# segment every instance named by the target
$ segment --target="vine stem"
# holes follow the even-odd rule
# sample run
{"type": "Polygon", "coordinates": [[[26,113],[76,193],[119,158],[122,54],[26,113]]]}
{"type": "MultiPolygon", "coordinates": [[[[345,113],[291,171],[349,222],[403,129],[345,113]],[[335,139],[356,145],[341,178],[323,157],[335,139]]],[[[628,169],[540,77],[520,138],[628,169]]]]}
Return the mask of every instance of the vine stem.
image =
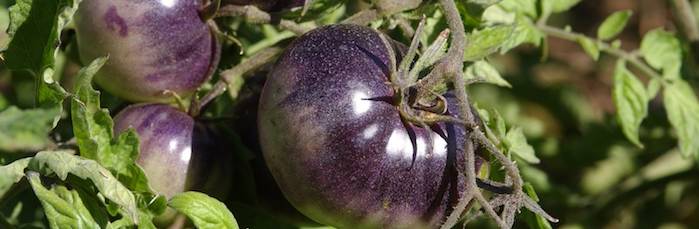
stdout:
{"type": "Polygon", "coordinates": [[[579,33],[567,31],[559,28],[543,24],[537,24],[536,27],[541,31],[548,35],[569,41],[576,42],[581,39],[589,39],[594,40],[600,50],[605,52],[616,57],[624,60],[647,76],[652,78],[656,78],[660,79],[663,77],[655,71],[636,55],[622,49],[613,46],[608,43],[595,39],[579,33]]]}
{"type": "Polygon", "coordinates": [[[189,112],[197,116],[204,106],[205,106],[214,99],[224,93],[228,86],[233,81],[235,77],[243,77],[245,74],[255,70],[274,60],[282,51],[282,49],[277,47],[268,47],[254,54],[237,65],[220,73],[220,80],[214,85],[213,89],[202,98],[198,103],[190,109],[197,109],[189,112]]]}
{"type": "MultiPolygon", "coordinates": [[[[464,26],[454,0],[440,0],[448,26],[451,31],[451,43],[448,51],[446,55],[439,64],[436,70],[444,71],[442,73],[450,78],[454,85],[459,106],[460,118],[468,124],[465,124],[466,129],[472,130],[470,135],[483,136],[475,121],[468,98],[466,91],[466,83],[463,77],[463,69],[464,55],[466,43],[466,35],[464,26]]],[[[466,153],[465,158],[466,164],[464,173],[466,178],[467,186],[464,197],[456,207],[465,206],[474,198],[485,211],[497,224],[501,228],[509,228],[506,224],[497,214],[477,187],[475,171],[475,154],[471,153],[466,153]]],[[[455,209],[442,226],[442,228],[453,226],[456,223],[454,219],[458,219],[464,209],[455,209]]],[[[506,166],[508,170],[514,172],[512,179],[517,180],[520,178],[518,172],[506,166]]],[[[466,148],[475,147],[472,141],[465,141],[466,148]]],[[[521,190],[521,183],[515,182],[514,190],[521,190]]],[[[486,139],[478,138],[483,144],[482,140],[489,141],[486,139]]],[[[499,152],[496,148],[495,151],[499,152]]]]}
{"type": "MultiPolygon", "coordinates": [[[[246,6],[228,5],[220,8],[217,13],[216,17],[230,16],[231,17],[243,17],[247,21],[251,23],[261,24],[266,23],[272,23],[277,21],[268,13],[257,8],[253,6],[246,6]]],[[[281,19],[276,23],[280,28],[288,30],[298,35],[301,35],[315,28],[316,25],[303,24],[299,24],[291,20],[281,19]]]]}

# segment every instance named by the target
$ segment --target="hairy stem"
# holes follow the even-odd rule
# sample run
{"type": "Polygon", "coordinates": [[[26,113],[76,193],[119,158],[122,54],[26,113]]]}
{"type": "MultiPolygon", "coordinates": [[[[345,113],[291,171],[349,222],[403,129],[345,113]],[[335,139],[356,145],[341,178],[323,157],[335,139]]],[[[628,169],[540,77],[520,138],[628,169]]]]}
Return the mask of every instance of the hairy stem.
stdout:
{"type": "Polygon", "coordinates": [[[261,10],[256,7],[252,6],[248,6],[226,5],[228,6],[221,7],[215,17],[231,16],[229,17],[243,17],[247,21],[251,23],[263,24],[264,23],[272,23],[276,24],[281,28],[292,32],[298,35],[301,35],[315,28],[315,25],[303,24],[299,24],[293,21],[285,19],[276,20],[268,13],[261,10]]]}
{"type": "Polygon", "coordinates": [[[211,91],[202,98],[198,106],[194,106],[189,109],[198,109],[192,113],[197,114],[211,101],[225,92],[229,84],[233,81],[235,77],[243,77],[245,74],[255,70],[274,60],[282,51],[282,49],[277,47],[269,47],[258,52],[253,55],[239,64],[231,68],[220,73],[221,79],[216,83],[211,91]]]}
{"type": "Polygon", "coordinates": [[[379,17],[379,16],[378,12],[374,9],[366,9],[359,12],[358,12],[342,21],[341,23],[346,24],[351,24],[366,25],[375,20],[379,17]]]}
{"type": "MultiPolygon", "coordinates": [[[[456,96],[459,103],[460,118],[467,123],[465,125],[467,129],[471,129],[474,119],[471,114],[471,110],[466,91],[466,85],[462,76],[463,72],[464,51],[465,47],[466,37],[464,26],[454,1],[452,0],[440,0],[439,2],[442,7],[445,14],[448,26],[451,31],[451,43],[446,56],[444,57],[427,77],[433,78],[436,77],[441,78],[445,76],[449,76],[453,82],[456,92],[456,96]]],[[[447,219],[441,228],[450,228],[454,226],[464,209],[459,209],[458,207],[465,206],[474,198],[482,198],[476,184],[475,165],[475,155],[471,153],[465,153],[465,169],[466,189],[464,192],[464,198],[461,199],[454,210],[447,219]]],[[[467,140],[464,144],[466,144],[466,149],[470,149],[473,147],[472,142],[467,140]]]]}
{"type": "Polygon", "coordinates": [[[639,57],[628,52],[620,48],[614,47],[608,43],[601,41],[595,39],[584,35],[579,33],[571,32],[558,28],[546,25],[541,24],[537,24],[536,27],[541,31],[551,36],[570,41],[576,42],[581,39],[588,39],[595,40],[597,45],[600,50],[616,57],[622,59],[626,60],[629,64],[637,69],[647,76],[653,78],[661,78],[662,76],[654,70],[643,61],[639,57]]]}

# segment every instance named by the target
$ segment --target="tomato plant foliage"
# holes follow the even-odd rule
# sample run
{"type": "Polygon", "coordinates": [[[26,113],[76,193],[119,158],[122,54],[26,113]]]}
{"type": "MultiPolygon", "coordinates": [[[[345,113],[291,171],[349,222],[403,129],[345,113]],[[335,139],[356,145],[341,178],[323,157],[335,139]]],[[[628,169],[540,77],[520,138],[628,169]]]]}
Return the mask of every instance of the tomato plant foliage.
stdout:
{"type": "MultiPolygon", "coordinates": [[[[278,188],[260,151],[271,146],[259,146],[257,125],[258,100],[268,72],[285,72],[274,65],[287,47],[295,47],[294,39],[326,25],[349,23],[370,27],[376,43],[386,45],[389,63],[384,65],[386,89],[395,92],[396,121],[417,128],[436,128],[448,122],[466,129],[470,136],[462,140],[477,147],[475,172],[458,171],[472,182],[443,218],[431,219],[444,229],[464,224],[470,226],[552,228],[559,218],[565,226],[616,226],[611,218],[597,217],[619,209],[648,212],[624,205],[641,193],[661,185],[666,203],[679,205],[698,184],[686,178],[697,175],[694,164],[699,158],[699,101],[696,95],[697,69],[696,42],[686,29],[652,28],[630,39],[627,26],[638,23],[638,13],[627,9],[614,9],[584,33],[566,24],[586,3],[579,0],[480,0],[398,1],[394,0],[206,1],[197,2],[198,25],[212,34],[205,34],[207,59],[197,65],[198,89],[189,88],[181,95],[174,90],[160,90],[155,98],[137,96],[139,101],[155,101],[176,107],[196,120],[194,135],[177,160],[194,160],[205,169],[191,167],[186,179],[191,190],[174,195],[170,200],[153,189],[153,181],[139,164],[140,134],[154,134],[146,130],[114,132],[114,114],[131,104],[128,90],[109,93],[110,84],[168,87],[187,79],[177,79],[161,86],[154,75],[143,76],[141,82],[103,75],[96,88],[92,80],[106,69],[136,69],[120,60],[125,54],[102,56],[86,62],[84,52],[91,44],[77,44],[82,25],[106,21],[105,31],[123,29],[121,36],[129,37],[124,19],[134,12],[103,18],[81,18],[82,23],[74,23],[73,17],[86,0],[0,0],[0,228],[153,228],[166,226],[209,228],[301,228],[340,225],[334,212],[324,212],[326,225],[320,225],[299,213],[278,188]],[[563,65],[558,44],[555,39],[579,46],[577,52],[588,56],[595,72],[608,72],[604,88],[605,117],[575,90],[573,81],[552,90],[540,82],[566,73],[545,72],[553,64],[563,65]],[[457,108],[473,109],[475,120],[462,112],[436,112],[440,101],[457,108]],[[438,123],[425,123],[426,117],[442,117],[438,123]],[[408,104],[420,112],[406,112],[401,105],[408,104]],[[200,150],[209,152],[207,157],[194,157],[200,150]],[[459,94],[459,83],[464,83],[467,93],[459,94]],[[575,215],[588,206],[595,210],[575,215]],[[461,43],[463,52],[453,51],[461,43]]],[[[157,66],[183,74],[180,64],[193,62],[182,58],[193,51],[181,44],[165,44],[178,23],[162,23],[163,29],[138,47],[124,41],[127,49],[144,51],[126,55],[136,60],[144,55],[158,55],[137,67],[157,66]],[[179,49],[150,51],[153,47],[175,47],[179,49]]],[[[673,3],[678,25],[697,25],[691,11],[673,3]]],[[[147,0],[149,6],[175,4],[168,1],[147,0]]],[[[333,181],[345,184],[356,177],[333,177],[333,181]]],[[[296,184],[302,191],[323,189],[296,184]]],[[[112,12],[98,7],[81,12],[112,12]]],[[[698,223],[680,216],[668,219],[698,223]]],[[[179,142],[160,143],[174,149],[179,142]]],[[[264,142],[276,142],[279,138],[263,137],[264,142]]],[[[392,207],[389,200],[375,206],[392,207]]],[[[333,47],[325,44],[300,48],[333,47]]],[[[280,131],[280,136],[299,134],[280,131]]],[[[405,141],[407,148],[420,146],[405,141]]],[[[146,127],[152,120],[142,116],[146,127]]],[[[331,65],[324,74],[335,71],[331,65]]],[[[304,211],[318,207],[309,204],[304,211]]],[[[315,130],[300,128],[309,134],[315,130]]]]}

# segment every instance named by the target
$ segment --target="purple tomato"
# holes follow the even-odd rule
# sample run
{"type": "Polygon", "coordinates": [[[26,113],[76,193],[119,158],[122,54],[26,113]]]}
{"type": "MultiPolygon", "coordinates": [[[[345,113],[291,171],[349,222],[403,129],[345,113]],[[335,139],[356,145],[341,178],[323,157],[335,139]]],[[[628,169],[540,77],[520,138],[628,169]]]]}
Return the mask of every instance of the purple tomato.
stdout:
{"type": "Polygon", "coordinates": [[[75,16],[75,20],[80,57],[85,64],[96,58],[108,55],[110,58],[107,63],[98,73],[95,79],[98,84],[111,93],[132,101],[166,101],[172,98],[170,94],[163,94],[167,89],[182,96],[190,95],[203,83],[207,80],[212,68],[218,64],[218,45],[206,22],[200,19],[198,12],[200,1],[170,0],[86,0],[81,3],[75,16]]]}
{"type": "MultiPolygon", "coordinates": [[[[466,186],[463,174],[465,153],[474,153],[465,128],[449,124],[440,124],[429,130],[402,121],[393,99],[394,94],[389,81],[389,53],[378,32],[368,27],[341,24],[322,27],[305,34],[290,45],[270,72],[261,96],[258,119],[261,145],[268,167],[285,196],[296,208],[309,217],[321,223],[342,228],[368,227],[373,228],[412,228],[435,227],[443,221],[461,197],[466,186]]],[[[450,111],[457,111],[453,96],[447,94],[450,111]]]]}
{"type": "Polygon", "coordinates": [[[189,189],[188,179],[190,175],[193,158],[193,140],[194,120],[187,114],[167,105],[153,104],[135,104],[124,109],[114,117],[114,130],[117,135],[130,128],[134,129],[139,136],[140,144],[140,152],[137,162],[143,169],[149,179],[149,183],[154,190],[169,199],[176,194],[189,189]]]}

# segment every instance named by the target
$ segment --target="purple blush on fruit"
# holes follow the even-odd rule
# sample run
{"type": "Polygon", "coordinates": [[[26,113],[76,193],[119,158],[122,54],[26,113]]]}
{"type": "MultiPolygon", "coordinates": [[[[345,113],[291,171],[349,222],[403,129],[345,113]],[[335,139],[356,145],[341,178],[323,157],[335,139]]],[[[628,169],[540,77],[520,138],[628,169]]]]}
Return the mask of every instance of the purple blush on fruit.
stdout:
{"type": "MultiPolygon", "coordinates": [[[[378,32],[370,28],[356,25],[333,25],[316,29],[302,36],[291,44],[270,72],[260,100],[258,123],[261,145],[267,165],[286,198],[302,213],[321,223],[342,228],[368,227],[373,228],[412,228],[435,227],[443,221],[461,197],[466,186],[463,170],[465,153],[474,153],[465,128],[450,124],[440,124],[429,130],[402,121],[396,106],[392,104],[394,93],[389,81],[389,52],[378,32]]],[[[449,111],[456,111],[455,98],[447,93],[449,111]]]]}

